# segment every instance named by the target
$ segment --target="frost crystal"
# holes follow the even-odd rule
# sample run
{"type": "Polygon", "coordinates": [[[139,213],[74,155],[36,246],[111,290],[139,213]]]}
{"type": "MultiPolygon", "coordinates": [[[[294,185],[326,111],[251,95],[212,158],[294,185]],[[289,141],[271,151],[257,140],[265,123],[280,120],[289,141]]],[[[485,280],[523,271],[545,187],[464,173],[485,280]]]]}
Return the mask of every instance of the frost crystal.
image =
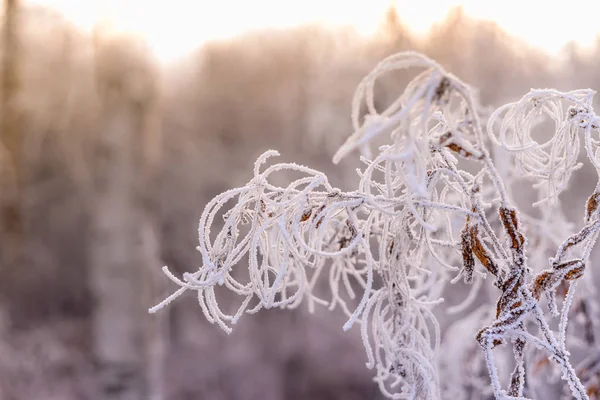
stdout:
{"type": "Polygon", "coordinates": [[[578,160],[581,139],[591,165],[599,170],[597,133],[600,123],[592,108],[593,90],[581,90],[565,93],[554,90],[533,90],[518,101],[501,107],[488,118],[485,135],[483,117],[471,88],[426,56],[408,51],[385,59],[358,85],[352,106],[353,133],[333,157],[335,163],[358,149],[363,154],[357,189],[346,193],[331,186],[323,173],[300,165],[283,163],[264,166],[278,152],[268,151],[256,161],[253,177],[245,186],[227,191],[210,201],[200,217],[198,249],[203,259],[199,270],[176,278],[165,266],[164,272],[180,289],[149,311],[157,311],[188,290],[196,291],[199,304],[206,318],[228,332],[244,313],[253,314],[266,307],[296,308],[304,301],[311,310],[317,305],[341,309],[348,317],[344,330],[359,324],[368,362],[384,395],[396,399],[471,398],[493,393],[496,399],[531,399],[539,388],[539,375],[549,359],[557,367],[572,397],[585,400],[600,385],[599,354],[593,354],[575,370],[570,361],[566,338],[577,340],[577,334],[568,330],[569,315],[579,315],[584,322],[584,345],[595,347],[594,315],[587,297],[594,290],[587,276],[590,253],[600,230],[598,184],[585,205],[584,226],[575,232],[560,211],[560,198],[573,172],[582,166],[578,160]],[[380,113],[374,108],[374,85],[381,76],[390,71],[417,67],[422,70],[389,107],[380,113]],[[537,193],[540,214],[533,217],[516,209],[511,184],[518,179],[528,179],[537,193]],[[472,286],[458,305],[445,303],[441,295],[460,281],[472,286]],[[219,305],[218,292],[226,289],[239,296],[238,310],[228,315],[219,305]],[[532,130],[543,121],[554,122],[554,133],[542,144],[533,139],[532,130]],[[442,341],[438,318],[464,313],[446,331],[442,341]],[[284,186],[274,184],[273,174],[287,172],[298,178],[284,186]],[[375,139],[388,141],[373,157],[370,149],[375,139]],[[494,300],[474,310],[471,304],[486,297],[494,300]],[[508,345],[512,362],[500,350],[508,345]],[[575,292],[576,281],[582,281],[580,294],[575,292]],[[213,225],[221,227],[217,235],[210,233],[213,225]],[[487,326],[480,326],[482,319],[491,320],[487,326]],[[497,159],[498,150],[508,153],[497,159]],[[222,226],[214,220],[222,215],[222,226]],[[494,159],[486,146],[492,145],[494,159]],[[562,299],[560,311],[555,301],[562,299]],[[542,304],[548,300],[548,313],[542,304]]]}

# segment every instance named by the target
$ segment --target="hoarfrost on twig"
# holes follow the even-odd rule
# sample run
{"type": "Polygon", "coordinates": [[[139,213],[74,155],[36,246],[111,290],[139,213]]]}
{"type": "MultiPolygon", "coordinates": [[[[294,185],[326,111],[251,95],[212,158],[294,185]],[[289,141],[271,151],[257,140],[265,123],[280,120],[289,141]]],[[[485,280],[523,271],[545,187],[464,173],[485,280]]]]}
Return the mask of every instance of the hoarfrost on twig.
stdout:
{"type": "MultiPolygon", "coordinates": [[[[578,160],[581,138],[591,165],[600,171],[597,134],[600,123],[592,108],[593,90],[580,90],[564,93],[551,89],[533,90],[517,101],[493,111],[485,126],[472,89],[426,56],[410,51],[388,57],[361,81],[354,96],[351,115],[354,132],[333,157],[334,164],[359,149],[362,153],[357,190],[345,192],[331,186],[323,173],[301,165],[288,163],[268,164],[277,151],[269,150],[256,160],[252,179],[242,187],[223,192],[208,203],[201,215],[198,234],[202,264],[198,270],[176,278],[165,266],[164,272],[180,289],[149,311],[155,312],[185,292],[193,289],[206,319],[228,332],[243,314],[275,307],[294,308],[305,302],[311,312],[318,305],[341,309],[348,317],[344,330],[359,325],[368,361],[383,394],[394,399],[442,399],[442,389],[453,397],[469,399],[468,393],[493,393],[496,399],[525,399],[536,390],[527,364],[534,354],[544,352],[557,366],[573,397],[586,400],[593,383],[591,361],[578,368],[586,375],[583,384],[571,364],[567,348],[569,316],[574,303],[592,328],[594,317],[574,288],[589,266],[589,257],[600,231],[598,211],[598,185],[586,203],[584,226],[577,232],[560,211],[560,194],[566,189],[573,172],[582,167],[578,160]],[[421,68],[402,94],[383,111],[375,109],[374,88],[378,79],[389,71],[421,68]],[[542,209],[540,216],[530,216],[516,209],[512,191],[513,180],[528,178],[539,197],[534,204],[542,209]],[[468,340],[455,334],[443,340],[436,314],[467,315],[454,321],[452,333],[462,327],[473,333],[481,315],[493,320],[475,334],[470,345],[460,346],[451,342],[468,340]],[[448,359],[439,360],[441,343],[455,350],[467,369],[451,382],[440,383],[440,376],[452,376],[448,359]],[[507,386],[502,384],[497,349],[501,345],[510,345],[514,362],[507,386]],[[441,295],[460,281],[472,286],[459,303],[446,305],[441,295]],[[237,311],[228,315],[218,304],[222,290],[232,291],[239,298],[237,311]],[[543,118],[554,123],[554,134],[541,144],[531,134],[543,118]],[[282,187],[274,183],[273,174],[286,173],[298,177],[282,187]],[[507,152],[500,170],[487,146],[507,152]],[[485,294],[498,300],[473,309],[473,304],[485,294]],[[387,141],[375,155],[370,148],[374,139],[387,141]],[[481,371],[487,367],[491,386],[484,387],[481,371]],[[558,331],[552,331],[549,319],[558,316],[558,331]],[[565,297],[560,312],[555,300],[561,296],[565,297]],[[549,316],[541,305],[548,298],[549,316]],[[493,282],[498,291],[486,284],[484,278],[493,282]],[[211,230],[213,226],[221,228],[215,235],[211,230]]],[[[585,294],[591,286],[584,281],[585,294]]]]}

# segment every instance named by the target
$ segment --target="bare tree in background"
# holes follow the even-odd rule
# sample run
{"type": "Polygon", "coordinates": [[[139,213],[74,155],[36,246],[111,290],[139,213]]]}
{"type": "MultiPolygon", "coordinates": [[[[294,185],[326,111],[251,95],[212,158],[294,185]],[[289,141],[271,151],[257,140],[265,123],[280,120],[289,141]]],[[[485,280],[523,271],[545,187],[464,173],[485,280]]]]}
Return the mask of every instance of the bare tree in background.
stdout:
{"type": "Polygon", "coordinates": [[[102,109],[102,125],[99,134],[94,163],[96,177],[94,202],[90,284],[95,302],[93,321],[94,350],[99,369],[99,398],[130,400],[162,399],[161,370],[165,339],[165,321],[153,321],[146,316],[144,306],[155,295],[155,274],[151,273],[146,281],[138,279],[143,269],[151,268],[159,272],[159,244],[156,227],[157,207],[151,200],[159,163],[158,91],[157,78],[146,53],[121,37],[99,26],[94,38],[97,87],[102,109]]]}
{"type": "MultiPolygon", "coordinates": [[[[18,26],[19,0],[4,0],[4,23],[2,29],[2,58],[0,110],[0,175],[1,179],[0,186],[0,255],[1,259],[0,282],[11,282],[10,278],[25,261],[24,240],[24,225],[22,209],[22,200],[24,185],[24,176],[22,154],[23,135],[22,124],[22,110],[19,104],[20,81],[19,72],[20,60],[18,26]]],[[[10,296],[9,288],[2,285],[2,292],[4,296],[10,296]]]]}

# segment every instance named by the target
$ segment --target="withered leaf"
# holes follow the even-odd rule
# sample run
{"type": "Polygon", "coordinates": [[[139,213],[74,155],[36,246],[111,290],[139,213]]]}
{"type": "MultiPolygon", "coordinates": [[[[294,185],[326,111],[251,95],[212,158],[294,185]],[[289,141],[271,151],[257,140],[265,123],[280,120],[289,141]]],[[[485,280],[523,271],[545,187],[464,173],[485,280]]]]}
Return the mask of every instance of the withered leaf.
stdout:
{"type": "Polygon", "coordinates": [[[467,222],[461,234],[461,247],[463,260],[464,276],[464,283],[472,283],[473,279],[473,275],[475,262],[473,253],[472,244],[469,227],[467,222]]]}
{"type": "Polygon", "coordinates": [[[307,221],[310,217],[312,213],[312,209],[308,208],[310,209],[305,210],[302,215],[300,221],[301,222],[303,222],[307,221]]]}
{"type": "Polygon", "coordinates": [[[478,233],[478,229],[477,225],[473,225],[470,229],[470,235],[472,251],[473,253],[484,267],[493,275],[497,277],[498,273],[498,268],[495,264],[492,259],[488,254],[479,237],[478,233]]]}
{"type": "Polygon", "coordinates": [[[469,151],[465,149],[460,145],[454,142],[447,142],[452,138],[452,134],[449,131],[440,136],[440,140],[439,144],[448,148],[463,157],[467,159],[480,160],[483,158],[483,154],[476,155],[469,151]]]}
{"type": "Polygon", "coordinates": [[[511,248],[517,250],[522,250],[524,243],[524,238],[522,234],[518,231],[518,220],[516,210],[504,207],[500,207],[499,212],[500,218],[507,233],[511,240],[511,248]]]}
{"type": "Polygon", "coordinates": [[[587,202],[586,213],[586,222],[589,222],[592,216],[597,209],[598,207],[598,201],[600,197],[600,193],[599,192],[595,192],[592,196],[590,196],[587,202]]]}

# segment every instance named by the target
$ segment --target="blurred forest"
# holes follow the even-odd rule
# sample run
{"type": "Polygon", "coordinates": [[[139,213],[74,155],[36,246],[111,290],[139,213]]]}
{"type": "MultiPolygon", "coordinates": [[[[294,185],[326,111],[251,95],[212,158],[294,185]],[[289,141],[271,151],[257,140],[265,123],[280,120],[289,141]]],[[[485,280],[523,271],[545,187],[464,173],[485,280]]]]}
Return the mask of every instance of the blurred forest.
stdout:
{"type": "MultiPolygon", "coordinates": [[[[160,270],[163,264],[178,272],[193,271],[201,260],[196,250],[197,222],[204,205],[217,193],[250,180],[250,167],[258,154],[271,147],[280,151],[285,160],[309,165],[329,173],[334,184],[346,188],[356,174],[348,162],[335,168],[329,160],[351,130],[349,114],[353,91],[360,80],[382,57],[409,48],[425,53],[480,90],[483,105],[515,99],[532,87],[600,88],[599,47],[585,52],[573,44],[565,48],[562,60],[553,59],[507,35],[494,23],[471,20],[456,8],[424,37],[416,37],[404,27],[401,15],[390,9],[377,36],[365,41],[350,29],[332,31],[316,25],[287,30],[254,32],[232,40],[207,43],[180,63],[160,66],[144,43],[99,23],[92,35],[85,35],[53,11],[5,0],[0,52],[0,399],[115,399],[132,400],[263,399],[376,399],[380,395],[371,378],[358,332],[342,333],[343,317],[320,309],[308,319],[306,310],[261,312],[253,318],[242,318],[231,338],[205,321],[192,295],[154,316],[146,310],[172,291],[160,270]]],[[[408,76],[392,76],[376,97],[383,105],[395,97],[408,76]]]]}

